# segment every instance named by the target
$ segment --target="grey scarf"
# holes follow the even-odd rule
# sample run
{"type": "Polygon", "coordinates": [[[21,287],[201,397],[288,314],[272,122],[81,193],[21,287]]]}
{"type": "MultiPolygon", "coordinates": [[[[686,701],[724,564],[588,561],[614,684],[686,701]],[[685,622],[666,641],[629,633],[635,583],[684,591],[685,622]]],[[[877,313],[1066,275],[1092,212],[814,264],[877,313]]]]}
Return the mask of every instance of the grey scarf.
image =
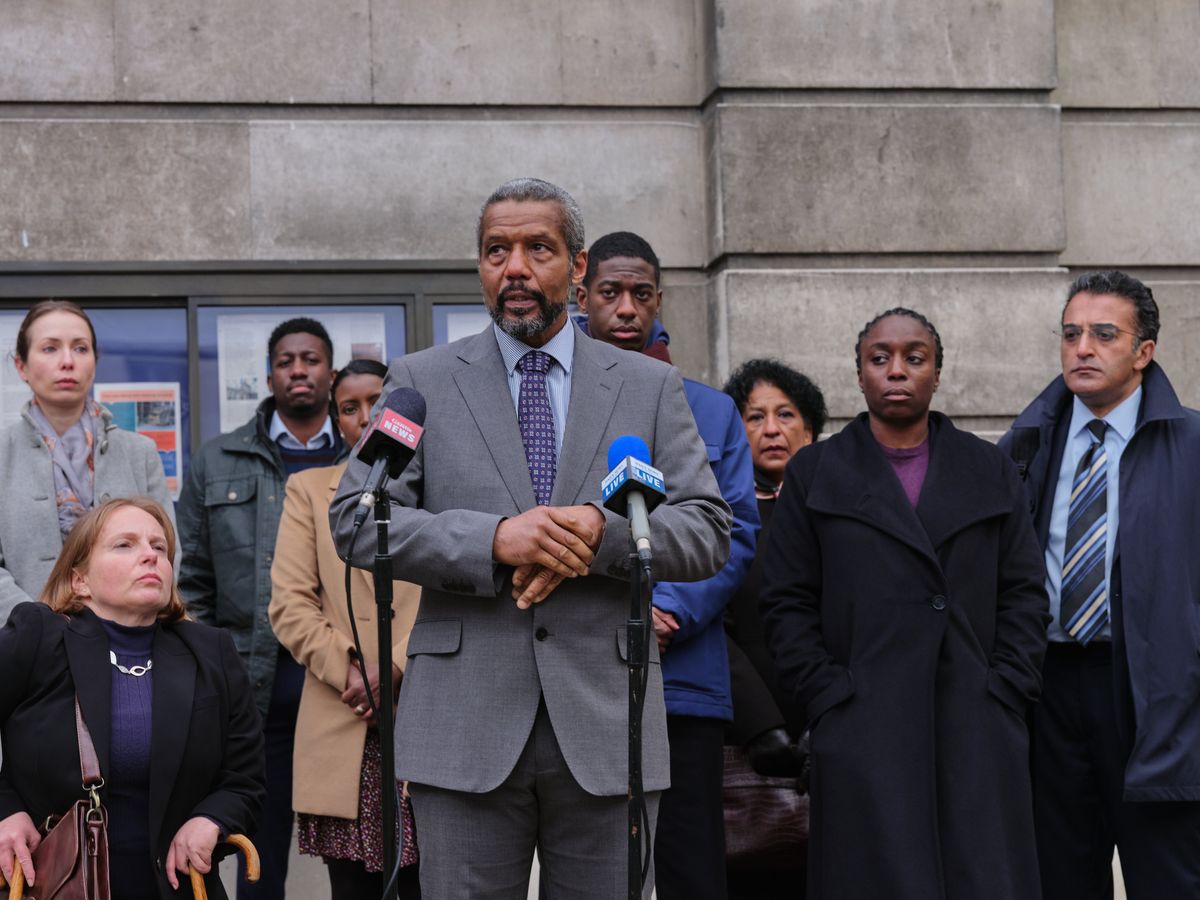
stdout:
{"type": "Polygon", "coordinates": [[[81,418],[60,437],[35,401],[29,405],[29,413],[51,453],[56,501],[60,530],[65,538],[77,521],[92,508],[94,496],[93,453],[95,442],[95,424],[98,417],[98,407],[90,401],[86,403],[81,418]]]}

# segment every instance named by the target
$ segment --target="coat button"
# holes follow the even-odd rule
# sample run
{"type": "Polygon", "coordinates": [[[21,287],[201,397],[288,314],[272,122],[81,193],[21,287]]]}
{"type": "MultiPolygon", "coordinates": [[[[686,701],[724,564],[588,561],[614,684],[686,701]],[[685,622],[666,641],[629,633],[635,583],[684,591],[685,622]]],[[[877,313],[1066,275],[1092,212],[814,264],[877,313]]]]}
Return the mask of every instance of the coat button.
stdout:
{"type": "Polygon", "coordinates": [[[155,866],[158,872],[162,872],[162,860],[160,856],[160,858],[156,858],[155,862],[155,866]]]}
{"type": "Polygon", "coordinates": [[[227,495],[227,499],[231,501],[236,500],[238,495],[236,491],[230,491],[227,495]]]}
{"type": "Polygon", "coordinates": [[[946,608],[946,598],[942,595],[939,594],[934,596],[931,600],[931,606],[936,610],[941,611],[946,608]]]}
{"type": "Polygon", "coordinates": [[[539,641],[544,641],[547,637],[549,633],[545,627],[540,626],[535,630],[534,637],[539,641]]]}

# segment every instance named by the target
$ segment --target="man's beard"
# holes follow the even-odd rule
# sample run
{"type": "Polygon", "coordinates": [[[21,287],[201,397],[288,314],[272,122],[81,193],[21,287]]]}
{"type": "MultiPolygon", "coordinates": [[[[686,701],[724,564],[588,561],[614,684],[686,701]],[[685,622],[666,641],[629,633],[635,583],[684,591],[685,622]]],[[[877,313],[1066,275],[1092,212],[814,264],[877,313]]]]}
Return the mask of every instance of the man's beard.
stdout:
{"type": "Polygon", "coordinates": [[[514,338],[520,340],[541,334],[557,321],[566,309],[566,299],[556,302],[550,301],[545,294],[519,283],[506,286],[498,295],[495,304],[489,311],[494,322],[503,331],[514,338]],[[536,301],[537,309],[518,318],[506,318],[504,312],[504,302],[507,294],[520,293],[528,295],[536,301]]]}

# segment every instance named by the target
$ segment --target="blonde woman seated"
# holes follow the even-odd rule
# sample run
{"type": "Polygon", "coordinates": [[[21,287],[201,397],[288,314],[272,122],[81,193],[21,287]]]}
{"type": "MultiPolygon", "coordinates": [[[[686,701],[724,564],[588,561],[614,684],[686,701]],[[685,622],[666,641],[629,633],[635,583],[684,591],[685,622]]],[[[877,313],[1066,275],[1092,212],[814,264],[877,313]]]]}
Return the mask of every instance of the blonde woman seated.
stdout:
{"type": "MultiPolygon", "coordinates": [[[[347,464],[298,472],[289,478],[272,571],[273,591],[269,614],[277,638],[307,670],[295,734],[293,806],[299,817],[299,846],[303,853],[321,856],[327,866],[333,897],[379,897],[384,888],[380,742],[367,698],[368,689],[379,703],[376,609],[371,572],[352,570],[351,591],[357,626],[368,668],[361,672],[352,655],[353,641],[344,588],[344,564],[338,557],[329,526],[329,506],[347,464]]],[[[372,360],[353,360],[339,372],[333,384],[334,418],[348,444],[355,444],[368,424],[370,411],[382,391],[386,367],[372,360]]],[[[419,587],[398,581],[394,584],[392,684],[399,685],[407,640],[417,610],[419,587]]],[[[404,800],[401,811],[404,842],[399,888],[401,898],[419,897],[415,836],[410,805],[404,800]]]]}
{"type": "Polygon", "coordinates": [[[69,535],[38,602],[18,603],[0,633],[0,717],[5,755],[0,781],[0,869],[11,882],[14,858],[20,861],[28,883],[36,888],[39,875],[31,857],[41,839],[35,824],[62,813],[83,796],[75,714],[76,697],[96,750],[103,784],[99,795],[108,811],[111,895],[122,900],[154,900],[191,893],[186,875],[189,863],[204,874],[209,898],[226,898],[215,868],[214,849],[221,834],[251,833],[265,796],[262,728],[245,670],[227,632],[189,621],[172,577],[176,540],[170,520],[160,505],[147,498],[113,499],[84,514],[69,535]]]}

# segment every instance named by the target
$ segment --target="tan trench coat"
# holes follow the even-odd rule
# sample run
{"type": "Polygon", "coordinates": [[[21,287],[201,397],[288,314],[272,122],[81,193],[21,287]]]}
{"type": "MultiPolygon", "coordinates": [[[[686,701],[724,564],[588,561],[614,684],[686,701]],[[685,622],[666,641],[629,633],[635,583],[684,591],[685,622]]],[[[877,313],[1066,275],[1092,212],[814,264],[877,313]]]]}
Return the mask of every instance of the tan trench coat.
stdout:
{"type": "MultiPolygon", "coordinates": [[[[296,728],[293,785],[293,807],[296,812],[357,819],[362,756],[368,725],[339,699],[345,687],[353,641],[344,592],[344,564],[337,556],[329,526],[329,506],[346,466],[304,470],[289,477],[272,568],[272,597],[269,608],[271,624],[278,639],[307,670],[296,728]]],[[[352,569],[351,591],[363,652],[369,662],[377,661],[376,612],[371,572],[352,569]]],[[[403,670],[409,633],[416,614],[421,589],[416,585],[398,581],[394,582],[393,661],[403,670]]]]}

